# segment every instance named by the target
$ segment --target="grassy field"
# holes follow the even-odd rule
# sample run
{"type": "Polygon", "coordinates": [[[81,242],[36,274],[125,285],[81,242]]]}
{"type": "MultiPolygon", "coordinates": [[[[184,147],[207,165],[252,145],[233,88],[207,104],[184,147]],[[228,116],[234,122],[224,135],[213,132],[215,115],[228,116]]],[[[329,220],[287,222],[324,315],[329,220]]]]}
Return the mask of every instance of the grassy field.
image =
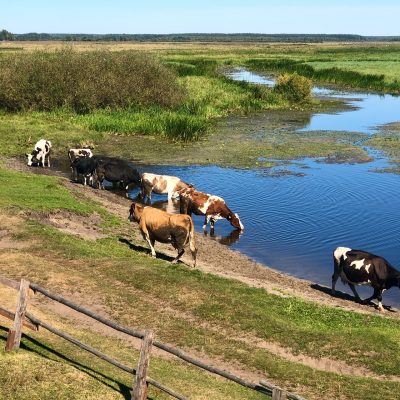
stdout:
{"type": "MultiPolygon", "coordinates": [[[[20,248],[0,250],[0,273],[15,278],[24,276],[53,290],[79,299],[79,303],[95,305],[105,311],[110,318],[129,326],[154,329],[159,340],[173,344],[228,368],[265,377],[291,390],[299,391],[308,398],[320,398],[320,393],[324,393],[324,398],[363,399],[395,398],[400,387],[398,382],[378,379],[378,377],[400,376],[399,342],[400,320],[348,312],[315,304],[289,296],[280,297],[235,281],[200,272],[183,265],[175,266],[163,260],[154,260],[140,252],[134,251],[117,239],[131,231],[127,221],[105,209],[100,204],[65,187],[62,178],[34,175],[2,169],[0,203],[3,225],[16,243],[25,245],[20,248]],[[68,212],[72,221],[80,215],[100,214],[101,220],[97,227],[106,237],[92,241],[68,234],[37,220],[49,214],[68,212]],[[294,354],[310,357],[315,360],[326,357],[374,374],[375,378],[325,372],[276,355],[263,346],[263,342],[274,343],[294,354]],[[42,190],[37,187],[46,187],[44,198],[42,190]],[[45,252],[46,268],[42,267],[45,252]]],[[[118,389],[126,392],[132,379],[120,373],[41,331],[24,337],[22,350],[15,356],[0,353],[1,383],[3,397],[9,399],[29,398],[35,391],[49,389],[48,398],[57,391],[67,398],[78,398],[97,395],[106,398],[119,398],[118,389]],[[16,388],[24,375],[32,378],[33,383],[23,394],[16,388]],[[74,397],[70,397],[70,376],[82,382],[74,397]]],[[[182,363],[157,356],[152,363],[151,376],[196,399],[262,398],[234,385],[186,367],[182,363]]],[[[58,318],[47,302],[37,301],[34,305],[35,312],[74,335],[132,365],[136,353],[125,341],[112,339],[110,335],[67,314],[58,318]]],[[[0,291],[2,301],[11,302],[9,294],[0,291]]],[[[153,398],[165,398],[159,393],[152,391],[153,398]]]]}

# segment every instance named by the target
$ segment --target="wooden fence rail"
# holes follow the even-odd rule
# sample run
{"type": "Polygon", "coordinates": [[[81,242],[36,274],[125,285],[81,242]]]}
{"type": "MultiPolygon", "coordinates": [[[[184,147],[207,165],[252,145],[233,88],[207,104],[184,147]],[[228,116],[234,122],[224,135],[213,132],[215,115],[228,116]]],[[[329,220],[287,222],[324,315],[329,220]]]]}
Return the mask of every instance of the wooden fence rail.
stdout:
{"type": "MultiPolygon", "coordinates": [[[[66,340],[87,351],[91,353],[101,359],[117,367],[118,368],[134,375],[136,374],[136,369],[126,366],[118,361],[99,351],[90,346],[55,328],[45,322],[40,320],[31,314],[32,313],[27,312],[26,315],[32,322],[38,326],[40,326],[56,335],[61,337],[66,340]]],[[[153,379],[149,377],[146,377],[146,382],[154,386],[175,398],[181,400],[186,400],[186,397],[185,397],[163,385],[153,379]]]]}
{"type": "MultiPolygon", "coordinates": [[[[303,398],[293,393],[286,392],[278,387],[266,381],[262,381],[258,384],[247,381],[229,372],[203,362],[190,356],[181,350],[153,339],[152,334],[147,332],[126,327],[101,316],[86,308],[76,304],[71,301],[51,292],[37,284],[28,282],[28,287],[23,279],[20,283],[4,277],[0,276],[0,283],[20,291],[19,298],[23,300],[19,302],[15,315],[7,310],[0,308],[0,315],[14,319],[14,327],[16,324],[16,319],[18,319],[17,324],[22,330],[22,322],[30,328],[34,328],[40,326],[72,343],[119,368],[136,376],[134,388],[132,392],[132,400],[142,400],[147,398],[147,385],[151,384],[175,398],[184,400],[186,398],[147,376],[147,369],[149,361],[151,347],[154,346],[167,352],[191,364],[232,381],[240,385],[264,394],[272,396],[272,400],[282,400],[286,399],[295,400],[306,400],[303,398]],[[28,299],[29,295],[29,287],[34,292],[38,292],[49,298],[67,306],[100,322],[116,330],[124,333],[128,335],[142,340],[141,353],[137,369],[128,367],[84,343],[38,319],[28,312],[25,311],[26,307],[26,301],[24,304],[24,298],[28,299]],[[29,321],[24,321],[24,317],[27,317],[29,321]],[[23,291],[25,295],[21,294],[23,291]]],[[[8,338],[7,342],[12,340],[8,338]]],[[[15,340],[13,337],[13,344],[15,340]]]]}

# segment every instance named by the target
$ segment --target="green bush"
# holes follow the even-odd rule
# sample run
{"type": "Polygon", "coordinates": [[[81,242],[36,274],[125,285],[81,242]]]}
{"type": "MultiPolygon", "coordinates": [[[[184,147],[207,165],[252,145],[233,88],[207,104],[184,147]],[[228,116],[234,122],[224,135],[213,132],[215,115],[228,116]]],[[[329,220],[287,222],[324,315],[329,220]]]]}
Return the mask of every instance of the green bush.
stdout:
{"type": "Polygon", "coordinates": [[[303,76],[296,74],[286,74],[286,73],[279,76],[275,85],[274,90],[279,93],[280,93],[291,102],[296,103],[309,101],[311,97],[312,84],[311,80],[303,76]]]}
{"type": "Polygon", "coordinates": [[[81,113],[89,112],[96,109],[107,108],[115,109],[136,106],[156,105],[164,107],[170,107],[180,104],[184,95],[184,91],[177,83],[175,74],[148,55],[136,51],[114,52],[103,50],[84,52],[76,52],[70,46],[54,52],[38,51],[26,54],[8,54],[0,57],[0,107],[9,111],[23,111],[30,110],[47,111],[59,108],[66,108],[81,113]]]}

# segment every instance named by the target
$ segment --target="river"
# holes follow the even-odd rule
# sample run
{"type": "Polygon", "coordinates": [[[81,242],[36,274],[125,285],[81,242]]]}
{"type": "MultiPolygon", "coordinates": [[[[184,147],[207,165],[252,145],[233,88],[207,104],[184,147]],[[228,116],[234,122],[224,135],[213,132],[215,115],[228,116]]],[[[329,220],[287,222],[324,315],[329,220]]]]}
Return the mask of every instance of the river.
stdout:
{"type": "MultiPolygon", "coordinates": [[[[382,256],[400,269],[400,176],[388,173],[377,173],[371,171],[388,167],[388,161],[381,153],[368,149],[374,160],[368,163],[356,164],[332,164],[322,163],[317,159],[296,160],[284,169],[305,176],[275,174],[280,167],[251,170],[206,166],[148,166],[146,171],[178,176],[195,185],[198,190],[222,196],[233,211],[238,213],[245,227],[243,234],[238,235],[224,219],[216,223],[216,235],[213,239],[224,243],[258,261],[283,272],[321,284],[330,285],[333,268],[332,252],[337,245],[366,250],[382,256]]],[[[374,134],[380,125],[400,120],[400,98],[388,95],[381,96],[372,94],[350,93],[315,87],[313,95],[340,98],[350,105],[342,112],[314,114],[298,131],[342,131],[359,132],[367,135],[374,134]]],[[[231,79],[244,79],[251,82],[270,85],[274,84],[271,80],[246,71],[238,71],[231,75],[231,79]]],[[[153,195],[154,206],[177,213],[177,204],[167,202],[165,196],[153,195]]],[[[394,288],[384,294],[384,304],[400,306],[400,293],[394,288]]],[[[197,231],[201,229],[203,218],[194,216],[197,231]]],[[[361,288],[359,292],[365,296],[372,293],[372,288],[361,288]]],[[[133,199],[137,194],[136,189],[129,193],[133,199]]],[[[338,282],[338,289],[348,291],[342,286],[338,282]]]]}

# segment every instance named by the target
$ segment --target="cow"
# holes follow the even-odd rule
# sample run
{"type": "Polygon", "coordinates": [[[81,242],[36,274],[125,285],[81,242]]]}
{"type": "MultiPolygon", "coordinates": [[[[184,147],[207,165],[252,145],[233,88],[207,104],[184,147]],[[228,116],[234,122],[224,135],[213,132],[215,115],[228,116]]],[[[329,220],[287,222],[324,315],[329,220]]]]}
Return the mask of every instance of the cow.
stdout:
{"type": "Polygon", "coordinates": [[[77,158],[82,157],[89,157],[89,158],[93,157],[93,154],[91,149],[89,148],[70,148],[68,151],[68,156],[71,163],[77,158]]]}
{"type": "Polygon", "coordinates": [[[158,194],[168,194],[168,199],[176,198],[179,197],[179,191],[186,188],[192,187],[194,186],[183,181],[179,178],[174,176],[162,175],[158,175],[151,173],[143,173],[141,177],[141,196],[144,201],[146,195],[149,202],[151,200],[151,194],[153,191],[158,194]]]}
{"type": "Polygon", "coordinates": [[[334,272],[332,276],[332,294],[335,295],[335,286],[338,278],[340,277],[343,283],[348,284],[354,295],[357,301],[367,304],[374,299],[378,299],[378,310],[383,311],[382,300],[382,292],[394,286],[400,287],[400,272],[395,269],[388,261],[381,257],[362,250],[356,250],[346,247],[338,247],[333,251],[334,268],[334,272]],[[368,285],[372,287],[374,291],[372,296],[362,301],[357,292],[354,285],[368,285]]]}
{"type": "Polygon", "coordinates": [[[75,181],[77,181],[78,175],[83,175],[84,185],[86,185],[88,178],[90,186],[94,186],[94,177],[96,170],[98,166],[98,161],[92,158],[88,157],[78,157],[72,162],[71,167],[73,171],[73,177],[75,177],[75,181]]]}
{"type": "Polygon", "coordinates": [[[76,170],[72,166],[73,161],[78,158],[84,157],[88,157],[89,158],[93,157],[93,154],[90,148],[72,148],[68,150],[68,157],[70,161],[72,173],[72,180],[77,181],[76,170]]]}
{"type": "Polygon", "coordinates": [[[104,189],[103,181],[105,179],[110,182],[122,185],[127,191],[129,185],[134,184],[139,185],[141,181],[141,177],[138,171],[131,164],[124,160],[116,159],[105,157],[106,158],[98,157],[92,157],[98,162],[98,166],[96,170],[97,177],[99,184],[100,189],[104,189]]]}
{"type": "Polygon", "coordinates": [[[214,226],[216,221],[224,218],[228,220],[232,226],[241,231],[243,231],[244,227],[240,220],[238,214],[234,214],[228,207],[223,199],[217,196],[197,191],[192,188],[187,188],[179,191],[180,207],[180,213],[191,215],[192,213],[196,215],[205,215],[203,229],[206,233],[208,223],[210,222],[211,231],[214,231],[214,226]]]}
{"type": "Polygon", "coordinates": [[[171,243],[178,253],[177,257],[171,263],[177,263],[185,251],[184,248],[188,243],[191,252],[194,268],[196,265],[196,259],[197,249],[195,243],[194,223],[191,217],[187,215],[173,214],[148,206],[133,202],[130,207],[129,221],[139,223],[139,227],[142,235],[149,245],[151,250],[152,257],[156,257],[156,253],[154,247],[155,241],[163,243],[171,243]]]}
{"type": "Polygon", "coordinates": [[[42,167],[45,167],[46,159],[47,156],[47,164],[49,168],[50,166],[50,151],[52,146],[50,141],[44,139],[40,139],[35,145],[33,151],[29,154],[28,152],[26,155],[28,160],[27,164],[28,166],[32,166],[34,164],[41,164],[42,167]]]}

